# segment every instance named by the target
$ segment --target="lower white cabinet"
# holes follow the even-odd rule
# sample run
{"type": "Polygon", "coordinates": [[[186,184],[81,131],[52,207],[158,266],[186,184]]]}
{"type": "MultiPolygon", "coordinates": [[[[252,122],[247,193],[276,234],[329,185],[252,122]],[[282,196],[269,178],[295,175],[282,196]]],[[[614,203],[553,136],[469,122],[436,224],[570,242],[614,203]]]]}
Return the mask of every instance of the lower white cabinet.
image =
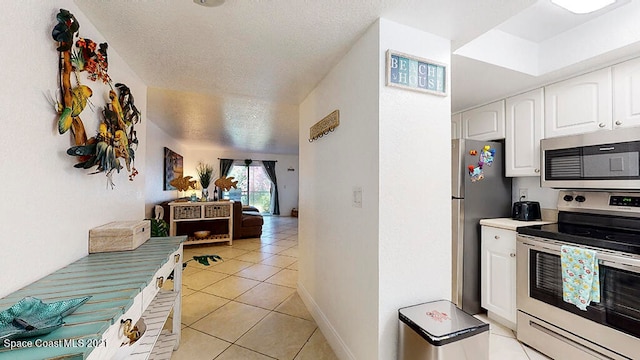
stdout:
{"type": "Polygon", "coordinates": [[[481,306],[486,309],[491,317],[515,330],[516,320],[516,231],[508,230],[486,226],[481,226],[481,306]]]}

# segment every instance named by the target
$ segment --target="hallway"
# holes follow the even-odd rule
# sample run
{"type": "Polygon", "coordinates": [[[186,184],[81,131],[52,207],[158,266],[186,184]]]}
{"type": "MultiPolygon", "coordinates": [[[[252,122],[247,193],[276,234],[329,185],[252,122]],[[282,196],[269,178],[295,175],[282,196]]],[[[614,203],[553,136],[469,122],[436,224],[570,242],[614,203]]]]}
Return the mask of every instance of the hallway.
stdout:
{"type": "Polygon", "coordinates": [[[310,360],[337,359],[296,292],[297,272],[297,218],[265,216],[262,237],[258,239],[245,239],[233,241],[233,245],[184,246],[184,258],[188,260],[195,255],[219,255],[225,260],[206,266],[190,260],[183,273],[182,341],[179,350],[173,353],[172,359],[259,360],[275,359],[290,360],[310,360]]]}

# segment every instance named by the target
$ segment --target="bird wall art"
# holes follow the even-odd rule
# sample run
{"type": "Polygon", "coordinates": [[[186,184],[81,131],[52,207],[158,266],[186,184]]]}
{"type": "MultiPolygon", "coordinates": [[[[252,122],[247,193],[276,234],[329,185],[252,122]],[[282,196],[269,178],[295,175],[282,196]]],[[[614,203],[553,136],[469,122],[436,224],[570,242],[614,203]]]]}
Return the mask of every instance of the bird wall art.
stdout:
{"type": "Polygon", "coordinates": [[[95,168],[90,174],[106,173],[108,186],[114,187],[112,175],[125,169],[131,182],[138,173],[134,165],[135,153],[139,142],[134,127],[140,120],[141,112],[136,108],[130,88],[123,83],[114,83],[108,74],[107,43],[98,44],[90,39],[79,37],[78,31],[80,27],[75,16],[65,9],[61,9],[56,17],[58,22],[53,28],[52,37],[58,43],[57,50],[59,54],[59,74],[60,96],[51,100],[57,115],[57,128],[60,135],[72,130],[75,145],[66,150],[68,155],[76,156],[78,161],[73,167],[85,169],[95,168]],[[85,79],[94,82],[102,82],[101,88],[108,87],[105,94],[110,98],[101,111],[101,120],[95,135],[88,138],[83,122],[80,116],[86,108],[94,108],[90,98],[94,98],[94,90],[87,85],[82,83],[85,79]],[[86,77],[81,76],[83,72],[87,73],[86,77]]]}

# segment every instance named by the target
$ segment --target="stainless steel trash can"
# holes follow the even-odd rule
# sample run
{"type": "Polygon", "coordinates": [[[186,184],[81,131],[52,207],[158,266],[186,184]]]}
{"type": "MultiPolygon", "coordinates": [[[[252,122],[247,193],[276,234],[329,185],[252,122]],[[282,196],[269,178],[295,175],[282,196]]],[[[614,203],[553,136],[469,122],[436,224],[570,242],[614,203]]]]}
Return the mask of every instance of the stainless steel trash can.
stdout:
{"type": "Polygon", "coordinates": [[[452,302],[445,300],[440,300],[399,309],[399,360],[489,360],[489,325],[460,310],[452,302]]]}

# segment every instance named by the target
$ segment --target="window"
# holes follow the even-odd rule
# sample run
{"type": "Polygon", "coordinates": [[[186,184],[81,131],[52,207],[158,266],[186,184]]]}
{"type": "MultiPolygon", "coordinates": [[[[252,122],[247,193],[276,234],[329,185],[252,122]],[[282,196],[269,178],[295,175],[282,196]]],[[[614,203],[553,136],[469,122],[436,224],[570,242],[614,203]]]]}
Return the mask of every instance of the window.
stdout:
{"type": "Polygon", "coordinates": [[[223,197],[236,201],[241,201],[243,205],[248,205],[256,207],[262,213],[269,213],[271,201],[271,188],[272,184],[261,164],[256,164],[246,165],[234,165],[227,176],[231,176],[238,181],[237,188],[223,193],[223,197]]]}

